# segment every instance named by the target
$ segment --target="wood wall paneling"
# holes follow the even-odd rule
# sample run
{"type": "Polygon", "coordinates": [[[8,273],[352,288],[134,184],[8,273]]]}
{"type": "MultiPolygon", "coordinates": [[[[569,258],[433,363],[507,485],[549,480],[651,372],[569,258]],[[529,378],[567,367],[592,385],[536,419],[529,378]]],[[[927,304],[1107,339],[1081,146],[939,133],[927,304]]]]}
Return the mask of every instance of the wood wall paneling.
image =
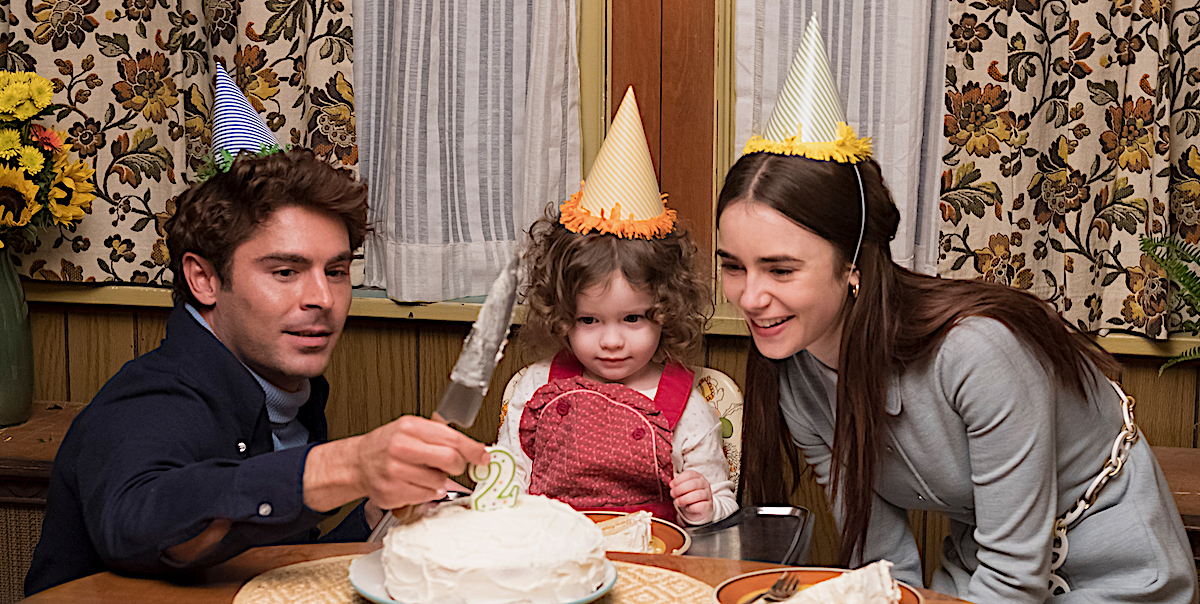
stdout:
{"type": "Polygon", "coordinates": [[[136,342],[136,323],[135,310],[113,307],[94,307],[85,312],[68,311],[66,329],[69,371],[70,402],[89,402],[110,377],[135,356],[136,342]]]}
{"type": "Polygon", "coordinates": [[[41,400],[66,401],[70,399],[66,329],[67,317],[67,307],[63,305],[30,304],[30,314],[34,359],[34,398],[41,400]]]}
{"type": "Polygon", "coordinates": [[[629,86],[633,86],[640,111],[652,159],[661,183],[660,160],[660,122],[662,63],[662,3],[658,0],[612,0],[611,25],[610,99],[609,115],[614,115],[629,86]]]}
{"type": "Polygon", "coordinates": [[[167,319],[170,313],[170,309],[160,308],[139,308],[136,312],[136,331],[135,356],[141,356],[160,346],[162,341],[166,336],[166,327],[167,319]]]}
{"type": "Polygon", "coordinates": [[[740,387],[744,388],[746,368],[746,359],[749,343],[749,338],[722,336],[710,336],[706,337],[707,351],[705,366],[721,371],[730,377],[740,387]]]}
{"type": "Polygon", "coordinates": [[[716,3],[691,0],[661,0],[662,24],[660,138],[660,181],[662,191],[669,195],[668,205],[677,211],[681,222],[698,246],[697,267],[712,275],[713,239],[715,129],[714,90],[716,39],[716,3]]]}
{"type": "Polygon", "coordinates": [[[667,205],[677,211],[680,222],[690,232],[700,251],[697,257],[698,267],[708,273],[712,271],[714,189],[715,121],[714,101],[716,42],[716,2],[698,3],[691,0],[612,0],[612,44],[610,69],[611,87],[610,112],[615,113],[628,85],[634,87],[661,190],[669,195],[667,205]]]}
{"type": "Polygon", "coordinates": [[[1119,359],[1123,365],[1121,383],[1127,394],[1135,398],[1135,419],[1150,444],[1157,446],[1186,447],[1196,447],[1197,387],[1196,364],[1190,363],[1175,365],[1159,376],[1159,368],[1165,359],[1127,357],[1119,359]]]}
{"type": "Polygon", "coordinates": [[[412,323],[380,320],[352,319],[348,323],[332,355],[325,373],[331,388],[326,414],[329,422],[330,438],[340,438],[364,433],[406,414],[417,414],[420,410],[418,390],[418,329],[412,323]]]}

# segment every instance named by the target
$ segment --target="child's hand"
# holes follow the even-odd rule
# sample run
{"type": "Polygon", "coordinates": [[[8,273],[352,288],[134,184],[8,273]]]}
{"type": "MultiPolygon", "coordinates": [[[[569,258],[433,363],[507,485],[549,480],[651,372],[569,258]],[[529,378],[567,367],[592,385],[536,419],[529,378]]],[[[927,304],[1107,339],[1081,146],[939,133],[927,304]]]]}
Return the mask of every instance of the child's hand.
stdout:
{"type": "Polygon", "coordinates": [[[713,512],[713,501],[710,483],[700,474],[694,470],[685,470],[679,474],[669,483],[670,493],[675,505],[685,520],[692,524],[701,524],[711,520],[713,512]]]}

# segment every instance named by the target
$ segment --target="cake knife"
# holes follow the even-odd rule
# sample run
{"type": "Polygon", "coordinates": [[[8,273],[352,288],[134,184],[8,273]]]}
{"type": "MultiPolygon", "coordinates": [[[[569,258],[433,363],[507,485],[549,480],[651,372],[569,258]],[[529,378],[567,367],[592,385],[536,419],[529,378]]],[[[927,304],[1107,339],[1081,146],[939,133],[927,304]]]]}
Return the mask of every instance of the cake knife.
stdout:
{"type": "MultiPolygon", "coordinates": [[[[493,283],[467,338],[451,373],[451,382],[431,418],[437,421],[454,424],[468,429],[475,421],[495,368],[502,356],[509,332],[519,279],[519,257],[514,254],[493,283]]],[[[379,542],[391,527],[412,522],[423,516],[430,506],[423,504],[402,507],[387,513],[370,535],[367,542],[379,542]]],[[[455,504],[469,503],[469,498],[456,499],[449,494],[444,503],[455,504]]],[[[436,505],[444,502],[432,502],[436,505]]]]}
{"type": "Polygon", "coordinates": [[[468,428],[473,425],[487,391],[495,368],[503,356],[503,351],[509,334],[519,279],[518,258],[515,254],[507,263],[493,283],[477,318],[464,342],[463,347],[450,376],[451,382],[432,417],[436,421],[468,428]]]}

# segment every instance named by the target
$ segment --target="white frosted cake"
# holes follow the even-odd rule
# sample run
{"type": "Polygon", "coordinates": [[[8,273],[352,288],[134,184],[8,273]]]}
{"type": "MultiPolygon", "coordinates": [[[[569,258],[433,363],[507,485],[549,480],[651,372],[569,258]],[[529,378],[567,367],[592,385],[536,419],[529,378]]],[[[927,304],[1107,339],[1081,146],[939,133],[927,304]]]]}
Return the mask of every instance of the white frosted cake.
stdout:
{"type": "Polygon", "coordinates": [[[580,599],[596,591],[604,583],[606,564],[603,533],[591,520],[563,503],[540,496],[522,494],[516,506],[481,513],[456,505],[443,505],[434,513],[412,524],[393,528],[384,539],[382,555],[386,588],[390,597],[406,604],[558,604],[580,599]]]}

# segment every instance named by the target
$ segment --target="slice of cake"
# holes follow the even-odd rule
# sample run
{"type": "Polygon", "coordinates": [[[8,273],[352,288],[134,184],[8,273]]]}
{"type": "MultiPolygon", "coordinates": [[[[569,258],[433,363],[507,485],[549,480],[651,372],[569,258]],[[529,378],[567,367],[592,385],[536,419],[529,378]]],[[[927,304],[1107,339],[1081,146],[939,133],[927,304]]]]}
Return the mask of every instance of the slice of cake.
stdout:
{"type": "Polygon", "coordinates": [[[653,549],[651,545],[652,521],[652,513],[643,510],[602,521],[596,524],[603,533],[605,540],[605,550],[613,552],[646,553],[652,553],[653,549]]]}
{"type": "Polygon", "coordinates": [[[787,604],[827,604],[833,602],[840,604],[896,604],[901,600],[902,592],[890,573],[892,562],[881,560],[861,568],[815,584],[802,590],[783,602],[787,604]]]}
{"type": "Polygon", "coordinates": [[[596,591],[604,583],[606,564],[603,533],[592,521],[566,504],[540,496],[522,494],[515,506],[481,513],[456,505],[444,505],[412,524],[393,528],[385,537],[382,558],[386,588],[390,597],[406,604],[556,604],[578,600],[596,591]]]}

